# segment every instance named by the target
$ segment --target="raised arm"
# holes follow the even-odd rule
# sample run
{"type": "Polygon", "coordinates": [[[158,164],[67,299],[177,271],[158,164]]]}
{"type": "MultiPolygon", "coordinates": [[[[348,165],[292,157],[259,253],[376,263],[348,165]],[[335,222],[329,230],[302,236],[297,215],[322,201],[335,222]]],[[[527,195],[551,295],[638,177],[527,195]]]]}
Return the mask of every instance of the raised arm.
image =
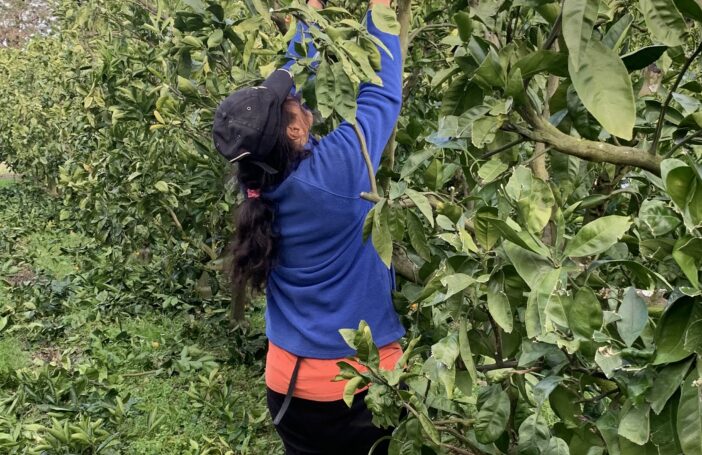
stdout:
{"type": "MultiPolygon", "coordinates": [[[[295,35],[289,44],[287,53],[288,61],[283,67],[283,69],[290,70],[297,59],[301,57],[296,48],[298,44],[303,44],[303,37],[307,43],[307,53],[306,57],[310,58],[315,56],[317,54],[317,50],[312,40],[308,31],[309,27],[306,23],[299,21],[297,26],[297,30],[295,35]]],[[[323,9],[323,4],[318,0],[308,0],[308,6],[318,9],[323,9]]]]}
{"type": "MultiPolygon", "coordinates": [[[[361,85],[358,100],[357,120],[365,136],[371,160],[376,171],[380,164],[382,153],[390,137],[400,112],[402,101],[402,77],[403,63],[399,36],[381,32],[372,21],[372,13],[367,16],[368,31],[381,40],[390,51],[391,55],[379,48],[381,55],[381,68],[378,75],[383,82],[382,86],[367,83],[361,85]]],[[[389,6],[391,0],[372,0],[370,6],[381,5],[389,6]]]]}

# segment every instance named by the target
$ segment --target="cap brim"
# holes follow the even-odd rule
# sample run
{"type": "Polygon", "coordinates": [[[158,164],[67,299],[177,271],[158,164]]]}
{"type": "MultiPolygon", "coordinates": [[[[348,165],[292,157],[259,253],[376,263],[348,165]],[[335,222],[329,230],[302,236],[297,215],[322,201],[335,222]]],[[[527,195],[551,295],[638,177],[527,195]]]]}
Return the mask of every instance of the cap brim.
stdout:
{"type": "Polygon", "coordinates": [[[292,77],[288,71],[282,70],[279,69],[273,72],[261,85],[272,91],[281,102],[285,100],[290,94],[294,85],[292,77]]]}

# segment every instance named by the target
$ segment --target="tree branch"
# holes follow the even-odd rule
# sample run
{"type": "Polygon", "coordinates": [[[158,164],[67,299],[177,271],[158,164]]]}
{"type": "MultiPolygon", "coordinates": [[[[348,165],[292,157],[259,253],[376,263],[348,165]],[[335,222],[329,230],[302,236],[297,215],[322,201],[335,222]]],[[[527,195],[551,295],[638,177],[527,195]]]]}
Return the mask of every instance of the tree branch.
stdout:
{"type": "Polygon", "coordinates": [[[424,32],[432,30],[447,28],[454,27],[456,24],[448,23],[441,23],[437,24],[428,24],[421,27],[414,31],[409,37],[408,43],[413,43],[417,36],[424,32]]]}
{"type": "Polygon", "coordinates": [[[682,68],[674,84],[671,88],[661,110],[656,129],[651,147],[649,153],[653,155],[657,154],[657,150],[662,132],[663,125],[665,121],[665,115],[668,107],[672,100],[674,92],[677,90],[684,76],[692,63],[702,52],[702,43],[701,41],[696,50],[686,62],[682,68]]]}
{"type": "Polygon", "coordinates": [[[665,154],[666,157],[672,156],[674,153],[676,151],[690,142],[699,137],[702,137],[702,130],[699,130],[693,134],[688,136],[685,138],[680,142],[673,147],[670,151],[665,154]]]}
{"type": "Polygon", "coordinates": [[[354,130],[359,140],[361,146],[361,150],[367,169],[369,177],[371,189],[371,194],[377,196],[379,199],[377,188],[377,184],[375,174],[370,156],[367,147],[365,138],[358,124],[353,124],[354,130]]]}
{"type": "Polygon", "coordinates": [[[480,156],[480,159],[487,159],[495,155],[499,154],[525,142],[525,138],[520,138],[507,144],[497,149],[490,152],[484,154],[480,156]]]}
{"type": "Polygon", "coordinates": [[[647,170],[660,176],[660,164],[663,159],[659,156],[651,155],[642,150],[631,147],[617,146],[611,144],[576,138],[562,132],[540,116],[522,113],[525,118],[532,128],[516,124],[509,125],[512,129],[524,137],[535,142],[543,142],[566,154],[578,157],[591,162],[600,162],[632,166],[647,170]]]}

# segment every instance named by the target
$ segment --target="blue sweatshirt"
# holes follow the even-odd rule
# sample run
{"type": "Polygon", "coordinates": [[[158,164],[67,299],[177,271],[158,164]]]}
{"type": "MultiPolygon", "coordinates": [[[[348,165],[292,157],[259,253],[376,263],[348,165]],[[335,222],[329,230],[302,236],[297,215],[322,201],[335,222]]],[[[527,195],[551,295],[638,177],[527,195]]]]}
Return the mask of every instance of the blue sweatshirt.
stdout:
{"type": "MultiPolygon", "coordinates": [[[[363,319],[369,324],[376,344],[382,346],[398,340],[405,332],[393,307],[391,293],[394,286],[394,271],[386,269],[370,240],[364,242],[362,232],[365,219],[373,204],[360,198],[360,193],[371,189],[359,142],[352,125],[345,122],[319,141],[312,139],[308,145],[312,153],[275,189],[263,195],[277,205],[276,228],[280,235],[279,259],[269,278],[267,287],[266,334],[274,344],[298,356],[322,359],[340,358],[354,354],[339,333],[341,328],[356,328],[363,319]]],[[[382,68],[378,74],[384,85],[363,84],[359,90],[357,120],[365,137],[374,168],[379,168],[381,156],[400,112],[402,97],[402,65],[399,37],[381,32],[367,15],[368,30],[386,45],[393,57],[381,49],[382,68]]],[[[302,27],[290,47],[294,52],[294,43],[304,31],[302,27]]]]}

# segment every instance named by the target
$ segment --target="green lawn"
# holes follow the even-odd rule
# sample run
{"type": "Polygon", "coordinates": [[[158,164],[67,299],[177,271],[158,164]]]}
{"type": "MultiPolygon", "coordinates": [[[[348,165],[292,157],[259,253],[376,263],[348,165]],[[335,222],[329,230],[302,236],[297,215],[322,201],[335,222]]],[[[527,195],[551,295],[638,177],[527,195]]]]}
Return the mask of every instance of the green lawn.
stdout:
{"type": "Polygon", "coordinates": [[[229,329],[222,307],[204,311],[163,309],[140,306],[138,311],[110,305],[105,288],[86,279],[96,252],[105,247],[61,224],[57,215],[59,208],[45,195],[13,185],[0,189],[0,366],[0,453],[93,454],[276,454],[283,453],[266,411],[261,348],[266,343],[262,335],[262,305],[260,301],[251,312],[252,325],[243,332],[229,329]]]}

